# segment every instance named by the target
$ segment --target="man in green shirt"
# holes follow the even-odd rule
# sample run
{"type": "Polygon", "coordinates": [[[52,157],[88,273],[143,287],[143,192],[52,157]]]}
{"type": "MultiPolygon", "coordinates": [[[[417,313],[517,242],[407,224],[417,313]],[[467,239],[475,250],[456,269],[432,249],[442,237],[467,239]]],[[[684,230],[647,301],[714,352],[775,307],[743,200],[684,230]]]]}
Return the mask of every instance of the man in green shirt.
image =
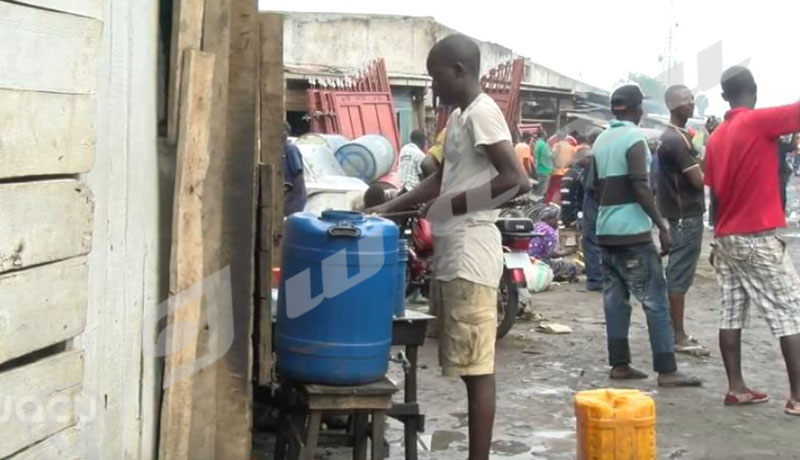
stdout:
{"type": "Polygon", "coordinates": [[[546,141],[548,136],[545,130],[541,129],[538,134],[538,138],[534,146],[534,155],[536,166],[536,178],[539,182],[534,193],[538,196],[544,196],[549,186],[549,180],[554,170],[553,154],[546,141]]]}

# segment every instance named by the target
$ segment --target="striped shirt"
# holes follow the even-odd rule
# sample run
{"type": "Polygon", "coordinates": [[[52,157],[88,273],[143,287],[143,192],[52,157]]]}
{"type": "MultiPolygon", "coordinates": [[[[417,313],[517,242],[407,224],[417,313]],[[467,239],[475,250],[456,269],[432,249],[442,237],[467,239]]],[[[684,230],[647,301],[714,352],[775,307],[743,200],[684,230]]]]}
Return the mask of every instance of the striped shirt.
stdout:
{"type": "Polygon", "coordinates": [[[633,186],[634,181],[648,181],[651,156],[644,134],[632,122],[613,120],[606,131],[599,136],[594,145],[595,166],[598,183],[595,191],[599,204],[597,223],[597,235],[599,244],[608,246],[639,244],[652,241],[652,221],[637,201],[633,186]],[[631,152],[639,152],[647,157],[636,163],[642,166],[634,167],[629,162],[631,152]],[[639,148],[632,151],[632,147],[640,143],[639,148]]]}

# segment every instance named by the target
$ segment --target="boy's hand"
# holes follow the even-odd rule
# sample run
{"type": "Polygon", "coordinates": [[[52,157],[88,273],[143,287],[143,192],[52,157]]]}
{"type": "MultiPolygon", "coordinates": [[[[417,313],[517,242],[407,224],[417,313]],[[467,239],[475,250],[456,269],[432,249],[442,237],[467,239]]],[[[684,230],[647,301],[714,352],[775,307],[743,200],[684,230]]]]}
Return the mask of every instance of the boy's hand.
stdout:
{"type": "Polygon", "coordinates": [[[388,213],[389,212],[388,207],[386,203],[366,209],[362,211],[366,215],[370,215],[375,214],[379,215],[388,213]]]}
{"type": "Polygon", "coordinates": [[[659,229],[659,240],[661,248],[661,256],[665,256],[669,254],[670,247],[672,243],[671,235],[667,229],[659,229]]]}

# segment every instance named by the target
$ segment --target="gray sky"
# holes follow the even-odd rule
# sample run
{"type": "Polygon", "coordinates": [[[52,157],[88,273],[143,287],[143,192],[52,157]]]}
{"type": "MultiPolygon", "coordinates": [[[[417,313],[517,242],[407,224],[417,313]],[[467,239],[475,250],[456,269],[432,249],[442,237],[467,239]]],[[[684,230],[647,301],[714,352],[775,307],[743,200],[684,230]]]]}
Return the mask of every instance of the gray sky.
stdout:
{"type": "MultiPolygon", "coordinates": [[[[434,17],[440,22],[476,38],[502,44],[542,65],[597,86],[610,89],[630,71],[657,75],[666,69],[665,61],[659,62],[659,56],[668,56],[669,31],[672,30],[672,60],[685,63],[685,83],[692,88],[697,84],[697,53],[722,41],[724,67],[748,60],[759,85],[761,107],[800,100],[800,0],[725,1],[721,0],[616,0],[609,2],[590,0],[563,0],[559,2],[495,2],[491,8],[454,7],[455,2],[423,0],[405,0],[392,2],[340,0],[332,1],[306,0],[302,2],[283,0],[260,0],[261,10],[398,14],[434,17]],[[544,5],[561,6],[555,10],[544,5]]],[[[721,114],[725,108],[718,87],[707,90],[712,111],[721,114]]]]}

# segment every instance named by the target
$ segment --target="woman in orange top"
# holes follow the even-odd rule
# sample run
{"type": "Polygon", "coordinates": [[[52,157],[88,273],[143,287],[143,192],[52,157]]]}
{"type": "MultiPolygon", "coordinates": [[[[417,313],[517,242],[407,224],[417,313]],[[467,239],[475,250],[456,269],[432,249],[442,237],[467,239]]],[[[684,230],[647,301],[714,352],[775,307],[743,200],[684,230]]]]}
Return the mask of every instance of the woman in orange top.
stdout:
{"type": "Polygon", "coordinates": [[[529,177],[530,177],[534,168],[534,161],[531,148],[532,136],[528,133],[523,134],[521,142],[515,146],[515,151],[522,163],[524,169],[529,177]]]}

